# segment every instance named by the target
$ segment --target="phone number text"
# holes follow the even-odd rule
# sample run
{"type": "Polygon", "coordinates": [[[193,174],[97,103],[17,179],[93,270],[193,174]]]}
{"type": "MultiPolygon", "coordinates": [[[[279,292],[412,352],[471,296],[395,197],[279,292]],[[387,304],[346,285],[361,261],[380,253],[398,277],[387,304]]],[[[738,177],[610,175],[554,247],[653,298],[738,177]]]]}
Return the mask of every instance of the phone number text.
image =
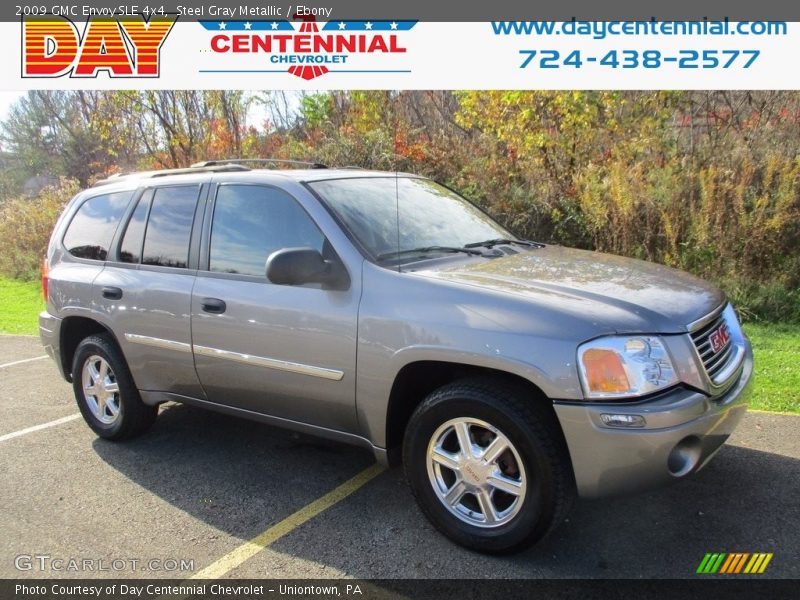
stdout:
{"type": "Polygon", "coordinates": [[[670,66],[674,66],[680,69],[727,69],[734,68],[747,69],[751,67],[762,53],[758,50],[680,50],[675,53],[664,53],[659,50],[612,50],[596,55],[576,50],[565,52],[554,50],[518,50],[523,59],[520,65],[521,69],[532,68],[547,69],[570,68],[581,68],[591,65],[597,65],[608,68],[635,69],[639,68],[654,69],[670,66]]]}

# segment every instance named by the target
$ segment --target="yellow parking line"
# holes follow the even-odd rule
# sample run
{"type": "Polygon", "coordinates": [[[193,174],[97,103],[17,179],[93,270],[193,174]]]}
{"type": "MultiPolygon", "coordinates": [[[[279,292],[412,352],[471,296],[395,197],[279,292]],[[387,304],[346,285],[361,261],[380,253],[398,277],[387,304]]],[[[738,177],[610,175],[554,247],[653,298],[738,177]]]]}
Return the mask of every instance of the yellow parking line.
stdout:
{"type": "Polygon", "coordinates": [[[369,467],[323,496],[290,515],[195,574],[189,579],[215,579],[223,576],[246,561],[265,548],[316,516],[339,502],[356,491],[385,470],[383,466],[376,463],[369,467]]]}
{"type": "Polygon", "coordinates": [[[765,414],[787,416],[796,417],[800,417],[800,414],[782,411],[776,411],[757,409],[748,408],[748,413],[765,414]]]}

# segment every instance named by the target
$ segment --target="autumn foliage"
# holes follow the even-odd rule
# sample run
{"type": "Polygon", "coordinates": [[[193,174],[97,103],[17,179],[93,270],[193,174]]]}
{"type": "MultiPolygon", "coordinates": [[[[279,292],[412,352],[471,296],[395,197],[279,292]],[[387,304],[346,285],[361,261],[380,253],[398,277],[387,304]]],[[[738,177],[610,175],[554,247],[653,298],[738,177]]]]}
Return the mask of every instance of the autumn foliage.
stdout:
{"type": "Polygon", "coordinates": [[[277,92],[181,91],[139,92],[32,92],[20,102],[4,124],[4,149],[13,156],[0,184],[8,197],[23,177],[42,173],[72,176],[83,185],[116,170],[186,166],[197,160],[235,156],[310,159],[332,165],[409,171],[430,176],[461,191],[522,237],[628,255],[690,270],[723,286],[746,318],[800,319],[800,92],[438,91],[357,91],[294,95],[277,92]]]}

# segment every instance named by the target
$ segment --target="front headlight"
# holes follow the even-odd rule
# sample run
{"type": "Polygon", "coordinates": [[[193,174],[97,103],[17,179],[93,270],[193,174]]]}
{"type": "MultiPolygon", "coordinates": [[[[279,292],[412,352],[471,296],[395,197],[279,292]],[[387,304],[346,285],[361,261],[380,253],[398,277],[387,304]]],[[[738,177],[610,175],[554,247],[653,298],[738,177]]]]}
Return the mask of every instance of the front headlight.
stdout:
{"type": "Polygon", "coordinates": [[[642,396],[668,387],[678,382],[668,351],[661,338],[653,336],[602,337],[581,345],[578,349],[578,364],[586,399],[607,399],[642,396]]]}

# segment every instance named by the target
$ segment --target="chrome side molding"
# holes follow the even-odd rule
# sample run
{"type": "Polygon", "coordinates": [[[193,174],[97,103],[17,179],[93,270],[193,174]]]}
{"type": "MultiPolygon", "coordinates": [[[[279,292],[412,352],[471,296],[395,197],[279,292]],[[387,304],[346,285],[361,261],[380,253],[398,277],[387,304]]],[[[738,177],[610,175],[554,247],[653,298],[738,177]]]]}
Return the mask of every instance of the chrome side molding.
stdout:
{"type": "Polygon", "coordinates": [[[126,340],[133,343],[182,352],[191,353],[191,345],[187,343],[171,340],[129,333],[125,333],[124,336],[126,340]]]}
{"type": "Polygon", "coordinates": [[[264,357],[246,354],[204,346],[194,345],[193,349],[196,354],[229,360],[246,364],[295,373],[336,381],[340,381],[344,375],[343,371],[264,357]]]}
{"type": "Polygon", "coordinates": [[[124,336],[126,340],[133,343],[182,352],[191,353],[228,360],[261,367],[306,375],[336,381],[341,381],[344,375],[344,371],[270,358],[240,353],[211,347],[203,346],[137,334],[125,333],[124,336]]]}

